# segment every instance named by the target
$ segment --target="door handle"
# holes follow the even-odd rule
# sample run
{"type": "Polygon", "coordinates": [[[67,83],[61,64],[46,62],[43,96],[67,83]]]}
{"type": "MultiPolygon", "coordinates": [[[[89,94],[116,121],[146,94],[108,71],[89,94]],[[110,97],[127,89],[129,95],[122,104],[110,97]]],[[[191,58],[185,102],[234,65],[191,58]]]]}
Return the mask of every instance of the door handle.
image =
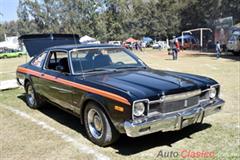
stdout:
{"type": "Polygon", "coordinates": [[[41,76],[44,76],[46,74],[42,73],[41,76]]]}

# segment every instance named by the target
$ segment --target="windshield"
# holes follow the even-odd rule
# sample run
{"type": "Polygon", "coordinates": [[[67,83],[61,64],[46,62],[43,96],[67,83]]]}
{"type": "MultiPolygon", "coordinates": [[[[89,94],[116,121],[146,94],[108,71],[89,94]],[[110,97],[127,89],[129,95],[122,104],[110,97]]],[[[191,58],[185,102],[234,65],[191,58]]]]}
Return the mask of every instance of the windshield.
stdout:
{"type": "Polygon", "coordinates": [[[145,67],[145,66],[141,60],[140,60],[136,57],[129,51],[123,48],[102,48],[94,49],[96,48],[92,49],[85,49],[73,50],[71,53],[72,64],[74,73],[90,72],[105,71],[109,71],[119,69],[136,68],[140,68],[145,67]]]}

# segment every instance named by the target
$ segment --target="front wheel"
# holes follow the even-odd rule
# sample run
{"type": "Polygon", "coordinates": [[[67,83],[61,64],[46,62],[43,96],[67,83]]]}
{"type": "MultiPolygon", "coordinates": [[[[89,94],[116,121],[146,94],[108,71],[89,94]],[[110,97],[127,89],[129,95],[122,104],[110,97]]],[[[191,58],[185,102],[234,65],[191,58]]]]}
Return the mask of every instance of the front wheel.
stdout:
{"type": "Polygon", "coordinates": [[[91,141],[96,144],[100,146],[105,146],[109,145],[113,143],[118,139],[120,134],[119,133],[114,127],[107,117],[98,104],[91,102],[92,103],[88,103],[84,111],[84,123],[86,130],[88,136],[91,141]]]}

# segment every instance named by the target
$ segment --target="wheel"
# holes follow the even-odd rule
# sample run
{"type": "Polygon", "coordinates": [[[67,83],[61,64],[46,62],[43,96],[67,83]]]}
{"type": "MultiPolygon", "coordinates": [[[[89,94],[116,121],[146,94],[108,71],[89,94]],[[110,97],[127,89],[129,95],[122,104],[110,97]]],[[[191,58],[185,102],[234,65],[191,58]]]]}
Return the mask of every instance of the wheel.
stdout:
{"type": "Polygon", "coordinates": [[[43,101],[40,100],[38,96],[37,96],[32,84],[29,82],[27,82],[25,86],[26,94],[26,102],[27,104],[30,108],[35,109],[41,107],[43,105],[43,101]]]}
{"type": "Polygon", "coordinates": [[[109,120],[106,115],[102,110],[98,104],[91,102],[89,103],[88,103],[84,111],[84,123],[87,134],[90,140],[94,143],[100,146],[105,146],[109,145],[113,143],[119,138],[120,134],[115,128],[109,120]]]}

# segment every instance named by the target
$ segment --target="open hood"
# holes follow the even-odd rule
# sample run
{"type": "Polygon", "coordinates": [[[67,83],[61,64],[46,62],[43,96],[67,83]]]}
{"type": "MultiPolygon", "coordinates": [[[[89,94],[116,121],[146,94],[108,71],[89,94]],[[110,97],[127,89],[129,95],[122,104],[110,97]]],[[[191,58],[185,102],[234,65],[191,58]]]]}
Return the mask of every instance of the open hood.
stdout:
{"type": "Polygon", "coordinates": [[[30,57],[39,55],[42,52],[46,49],[50,47],[61,45],[78,44],[80,44],[79,40],[79,36],[76,34],[32,34],[28,35],[23,35],[19,37],[19,40],[23,42],[30,57]]]}

